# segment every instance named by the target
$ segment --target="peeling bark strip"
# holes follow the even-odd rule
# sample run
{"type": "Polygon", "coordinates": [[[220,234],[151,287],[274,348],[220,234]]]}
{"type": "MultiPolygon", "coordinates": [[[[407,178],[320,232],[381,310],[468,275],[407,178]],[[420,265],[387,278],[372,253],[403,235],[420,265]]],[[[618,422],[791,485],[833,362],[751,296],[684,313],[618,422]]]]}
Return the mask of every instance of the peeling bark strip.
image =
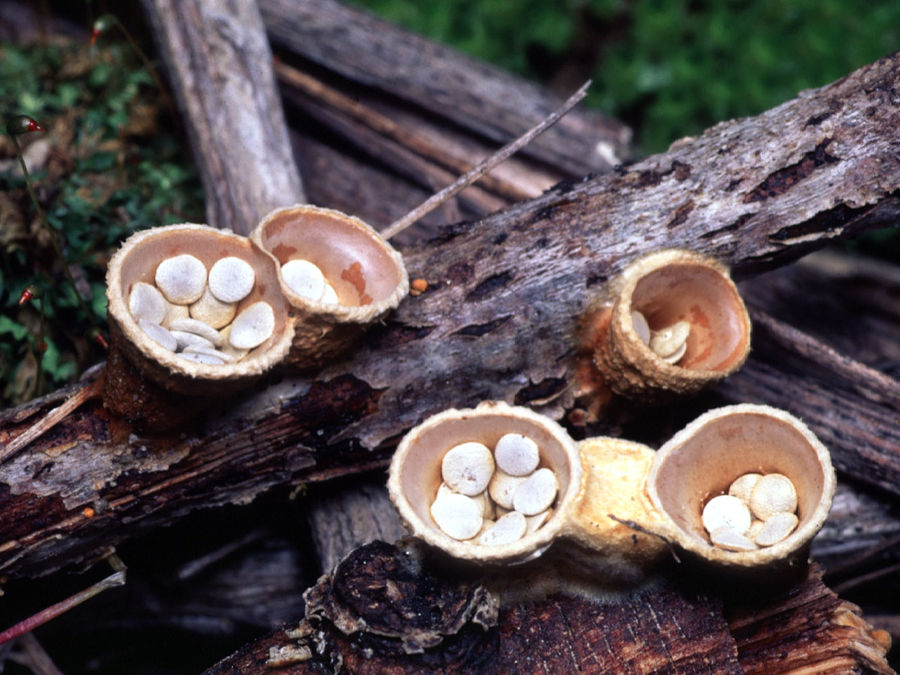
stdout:
{"type": "MultiPolygon", "coordinates": [[[[248,501],[268,489],[384,465],[401,434],[429,415],[449,407],[468,407],[488,398],[512,401],[531,383],[561,380],[568,385],[541,408],[558,419],[574,406],[575,340],[580,316],[600,295],[599,280],[613,275],[637,255],[667,246],[683,246],[716,256],[745,273],[782,263],[834,238],[890,222],[900,214],[900,95],[900,55],[867,66],[835,83],[753,118],[719,124],[694,140],[616,173],[560,185],[548,193],[477,222],[448,225],[437,239],[404,251],[411,278],[425,277],[433,290],[404,301],[384,328],[376,327],[353,354],[312,376],[274,375],[281,378],[230,403],[209,403],[207,417],[172,439],[141,437],[108,416],[99,406],[85,406],[1,467],[0,573],[14,576],[42,574],[96,557],[107,547],[203,507],[248,501]],[[823,164],[779,194],[753,204],[756,213],[734,230],[720,231],[747,213],[746,195],[778,171],[794,165],[827,137],[829,154],[842,160],[823,164]],[[505,285],[479,302],[464,301],[484,280],[513,271],[505,285]],[[682,224],[669,230],[673,207],[690,199],[695,205],[682,224]],[[835,100],[843,107],[815,127],[805,123],[835,100]],[[487,325],[502,317],[510,318],[479,336],[456,334],[465,327],[487,325]],[[643,172],[663,174],[656,185],[639,185],[643,172]],[[95,508],[95,518],[82,517],[84,506],[95,508]],[[779,232],[804,234],[778,240],[779,232]]],[[[849,456],[873,452],[871,429],[888,440],[886,425],[895,425],[896,411],[849,392],[847,399],[872,415],[835,417],[801,394],[810,377],[756,379],[754,373],[778,372],[784,351],[772,362],[752,361],[740,374],[747,386],[740,397],[784,407],[808,420],[824,442],[849,456]]],[[[0,429],[3,444],[27,425],[13,413],[0,429]]],[[[897,461],[877,445],[878,461],[897,461]]]]}

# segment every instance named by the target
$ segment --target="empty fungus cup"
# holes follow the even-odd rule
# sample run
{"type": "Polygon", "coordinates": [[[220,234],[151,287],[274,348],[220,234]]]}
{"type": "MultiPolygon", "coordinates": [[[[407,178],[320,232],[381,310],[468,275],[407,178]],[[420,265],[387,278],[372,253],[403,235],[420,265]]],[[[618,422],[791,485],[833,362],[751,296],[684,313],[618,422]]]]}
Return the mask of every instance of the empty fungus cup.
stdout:
{"type": "Polygon", "coordinates": [[[540,555],[557,537],[568,521],[571,508],[582,489],[582,468],[574,442],[556,422],[527,408],[510,406],[502,402],[485,402],[472,409],[451,409],[433,416],[409,432],[401,441],[392,459],[388,483],[389,495],[401,518],[415,536],[461,560],[489,563],[506,563],[519,562],[540,555]],[[536,529],[513,542],[488,545],[479,543],[477,535],[465,540],[455,539],[444,532],[433,519],[431,509],[442,482],[442,463],[444,456],[450,449],[465,443],[476,442],[493,449],[501,437],[511,433],[520,434],[535,441],[539,449],[539,469],[551,469],[558,482],[558,490],[549,517],[536,529]]]}
{"type": "Polygon", "coordinates": [[[711,410],[688,425],[658,450],[647,478],[646,491],[661,519],[664,533],[696,563],[731,576],[744,575],[759,581],[776,583],[793,580],[805,573],[810,542],[822,526],[829,512],[835,487],[835,477],[828,451],[802,422],[785,411],[762,405],[742,404],[711,410]],[[770,546],[747,551],[730,551],[713,545],[701,519],[704,506],[712,497],[726,494],[732,482],[747,473],[782,474],[792,481],[797,493],[798,527],[783,540],[770,546]]]}
{"type": "Polygon", "coordinates": [[[250,234],[252,241],[277,265],[280,288],[292,308],[294,338],[288,361],[301,368],[315,367],[345,351],[364,331],[366,327],[396,307],[409,291],[408,276],[400,254],[372,228],[362,221],[334,210],[306,205],[278,208],[267,215],[250,234]],[[333,291],[320,295],[321,279],[302,281],[292,287],[281,273],[284,266],[294,261],[305,261],[307,269],[315,267],[333,291]]]}
{"type": "MultiPolygon", "coordinates": [[[[129,237],[111,259],[107,271],[108,316],[110,332],[110,357],[107,366],[104,400],[107,408],[134,421],[151,417],[152,399],[174,395],[210,397],[228,395],[251,384],[285,358],[291,344],[292,328],[288,321],[288,306],[280,290],[275,266],[244,237],[199,224],[179,224],[140,231],[129,237]],[[243,351],[239,359],[223,363],[198,363],[176,353],[151,337],[132,312],[132,292],[140,283],[144,291],[160,282],[162,277],[156,272],[163,261],[186,255],[193,266],[198,259],[208,272],[222,258],[237,259],[239,268],[252,270],[252,288],[242,299],[231,306],[232,313],[239,317],[244,309],[261,302],[269,305],[272,310],[262,342],[243,351]]],[[[188,307],[181,304],[181,309],[187,317],[188,307]]]]}
{"type": "Polygon", "coordinates": [[[744,363],[750,347],[750,319],[743,302],[725,266],[708,257],[687,250],[663,250],[638,259],[610,283],[611,305],[602,317],[594,354],[594,363],[611,389],[622,396],[652,402],[677,394],[691,394],[734,373],[744,363]]]}

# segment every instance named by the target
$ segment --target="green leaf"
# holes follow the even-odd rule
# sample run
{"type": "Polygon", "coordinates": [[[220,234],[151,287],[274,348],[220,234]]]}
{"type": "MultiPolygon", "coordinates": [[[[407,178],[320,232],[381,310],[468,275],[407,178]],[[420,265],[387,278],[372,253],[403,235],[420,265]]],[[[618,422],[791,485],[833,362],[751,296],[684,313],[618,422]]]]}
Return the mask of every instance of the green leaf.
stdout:
{"type": "Polygon", "coordinates": [[[28,334],[28,329],[24,326],[14,321],[6,315],[0,315],[0,335],[11,335],[14,341],[22,341],[28,334]]]}

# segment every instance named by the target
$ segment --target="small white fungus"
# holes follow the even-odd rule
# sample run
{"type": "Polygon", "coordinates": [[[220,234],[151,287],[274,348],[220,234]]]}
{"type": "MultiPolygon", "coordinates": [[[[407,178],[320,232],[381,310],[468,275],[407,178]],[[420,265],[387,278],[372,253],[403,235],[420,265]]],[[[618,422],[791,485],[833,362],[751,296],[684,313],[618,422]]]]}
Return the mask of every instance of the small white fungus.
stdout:
{"type": "Polygon", "coordinates": [[[631,314],[634,329],[638,336],[644,344],[649,344],[651,334],[649,326],[646,319],[642,313],[635,310],[631,314]]]}
{"type": "Polygon", "coordinates": [[[129,310],[133,318],[137,321],[142,319],[157,324],[161,324],[165,318],[170,305],[156,287],[144,282],[138,282],[133,286],[129,296],[129,310]]]}
{"type": "Polygon", "coordinates": [[[482,492],[486,489],[494,471],[494,460],[490,450],[484,444],[472,441],[456,445],[445,454],[442,460],[441,469],[443,480],[450,488],[464,495],[474,496],[482,492]]]}
{"type": "Polygon", "coordinates": [[[524,476],[530,474],[537,469],[540,460],[538,447],[535,441],[521,434],[515,433],[507,433],[499,439],[494,450],[495,459],[499,469],[512,476],[524,476]]]}
{"type": "Polygon", "coordinates": [[[155,323],[142,319],[137,322],[141,329],[153,340],[169,351],[174,352],[177,348],[177,341],[170,331],[155,323]]]}
{"type": "Polygon", "coordinates": [[[169,329],[173,331],[181,331],[193,333],[205,338],[215,346],[221,346],[221,338],[216,330],[204,322],[191,318],[185,319],[177,319],[169,323],[169,329]]]}
{"type": "Polygon", "coordinates": [[[721,548],[733,551],[750,551],[758,549],[756,544],[745,536],[732,528],[724,526],[716,529],[710,532],[710,538],[713,544],[721,548]]]}
{"type": "Polygon", "coordinates": [[[238,302],[250,294],[255,283],[255,273],[252,266],[243,259],[233,256],[229,256],[220,259],[213,265],[209,272],[209,290],[218,300],[224,303],[238,302]]]}
{"type": "Polygon", "coordinates": [[[454,539],[463,540],[472,538],[481,530],[483,519],[482,513],[483,508],[480,502],[465,495],[457,493],[451,491],[438,496],[432,504],[430,510],[433,519],[440,529],[446,534],[454,539]]]}
{"type": "Polygon", "coordinates": [[[490,497],[497,505],[507,509],[513,509],[513,495],[515,491],[527,478],[526,476],[512,476],[499,469],[494,472],[489,484],[488,489],[490,497]]]}
{"type": "Polygon", "coordinates": [[[155,282],[157,287],[170,302],[177,304],[191,304],[200,298],[206,285],[207,271],[203,263],[197,258],[189,254],[183,254],[163,260],[158,266],[155,273],[155,282]]]}
{"type": "Polygon", "coordinates": [[[517,511],[512,511],[499,518],[492,527],[483,532],[479,538],[479,543],[485,545],[502,545],[512,543],[520,539],[525,535],[527,528],[527,524],[526,517],[521,513],[517,511]]]}
{"type": "Polygon", "coordinates": [[[755,516],[762,520],[766,520],[775,514],[783,512],[794,513],[797,508],[797,492],[791,480],[782,474],[773,473],[764,475],[759,479],[751,492],[749,506],[755,516]]]}
{"type": "Polygon", "coordinates": [[[308,260],[296,259],[285,263],[281,268],[281,273],[285,282],[292,291],[303,298],[316,302],[320,301],[325,291],[326,280],[320,268],[308,260]]]}
{"type": "Polygon", "coordinates": [[[774,515],[763,522],[759,530],[754,537],[754,541],[760,546],[771,546],[783,540],[795,530],[800,520],[792,513],[782,512],[774,515]]]}
{"type": "Polygon", "coordinates": [[[760,473],[747,473],[740,476],[731,483],[728,490],[728,494],[738,498],[746,503],[749,502],[751,492],[756,483],[762,476],[760,473]]]}
{"type": "Polygon", "coordinates": [[[261,301],[252,304],[245,308],[233,321],[229,337],[230,345],[240,349],[251,349],[263,343],[273,334],[275,326],[275,318],[273,309],[268,303],[261,301]]]}
{"type": "Polygon", "coordinates": [[[752,519],[750,511],[745,503],[738,498],[728,495],[720,495],[709,500],[703,509],[701,518],[704,528],[710,533],[722,527],[728,527],[743,536],[750,527],[752,519]]]}
{"type": "Polygon", "coordinates": [[[520,512],[527,516],[536,515],[550,507],[555,499],[558,491],[558,480],[555,473],[547,468],[541,468],[529,476],[515,491],[513,495],[513,503],[515,510],[520,512]]]}

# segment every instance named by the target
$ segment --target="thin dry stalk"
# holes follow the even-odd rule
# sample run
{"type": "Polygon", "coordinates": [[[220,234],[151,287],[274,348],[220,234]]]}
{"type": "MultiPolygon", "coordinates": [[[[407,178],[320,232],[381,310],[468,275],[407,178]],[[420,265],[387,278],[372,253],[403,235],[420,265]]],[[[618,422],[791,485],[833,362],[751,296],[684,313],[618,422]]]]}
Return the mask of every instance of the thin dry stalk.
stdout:
{"type": "Polygon", "coordinates": [[[515,140],[502,148],[460,177],[452,184],[434,195],[381,232],[384,238],[389,239],[395,236],[436,208],[511,156],[557,122],[579,102],[584,98],[592,81],[588,80],[559,108],[537,125],[515,140]]]}

